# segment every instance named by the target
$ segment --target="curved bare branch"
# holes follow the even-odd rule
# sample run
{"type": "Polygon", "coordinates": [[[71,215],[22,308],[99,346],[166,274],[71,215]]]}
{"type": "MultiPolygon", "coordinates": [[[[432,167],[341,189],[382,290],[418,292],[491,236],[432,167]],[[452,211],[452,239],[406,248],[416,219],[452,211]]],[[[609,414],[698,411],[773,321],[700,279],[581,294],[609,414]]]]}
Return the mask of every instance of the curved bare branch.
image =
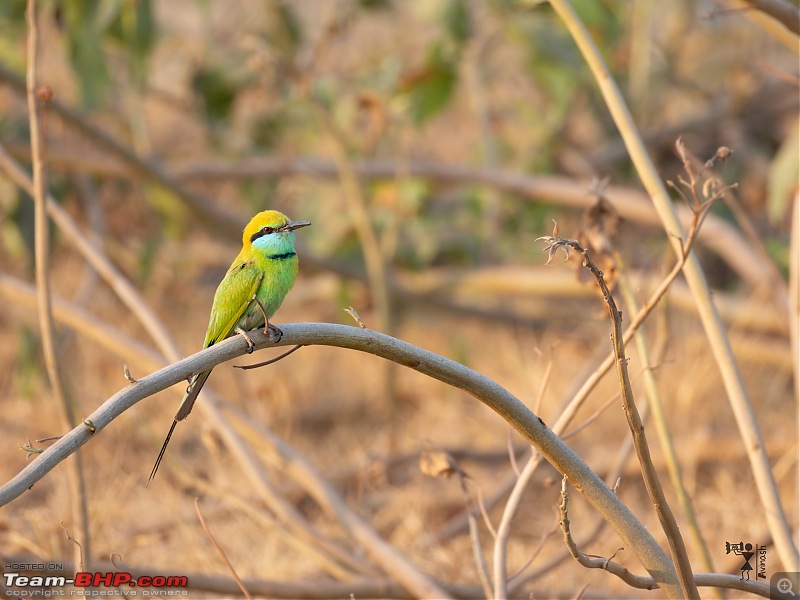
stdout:
{"type": "MultiPolygon", "coordinates": [[[[375,331],[342,325],[315,323],[296,323],[282,326],[283,336],[278,346],[302,344],[334,346],[370,353],[403,365],[467,392],[483,402],[502,417],[522,435],[561,473],[565,474],[576,489],[610,524],[662,588],[677,589],[677,583],[674,567],[664,551],[644,527],[606,484],[551,430],[519,400],[494,381],[452,360],[375,331]]],[[[142,378],[113,395],[80,425],[64,436],[0,489],[0,507],[21,495],[67,457],[106,427],[123,412],[145,398],[184,380],[191,374],[209,369],[221,363],[244,354],[248,344],[238,336],[222,342],[142,378]]],[[[258,348],[276,346],[260,330],[250,336],[258,348]]]]}

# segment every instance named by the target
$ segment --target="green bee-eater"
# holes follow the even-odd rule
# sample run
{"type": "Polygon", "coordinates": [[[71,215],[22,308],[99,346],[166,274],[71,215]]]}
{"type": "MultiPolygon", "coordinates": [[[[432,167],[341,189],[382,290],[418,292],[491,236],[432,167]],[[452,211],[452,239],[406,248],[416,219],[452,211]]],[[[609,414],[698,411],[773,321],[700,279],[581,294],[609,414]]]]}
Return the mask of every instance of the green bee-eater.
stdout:
{"type": "MultiPolygon", "coordinates": [[[[261,327],[271,327],[268,321],[280,306],[284,298],[295,282],[298,272],[298,260],[295,250],[295,236],[292,230],[310,225],[308,221],[292,221],[279,211],[267,210],[254,216],[243,231],[242,248],[215,292],[208,327],[203,344],[204,349],[236,333],[242,334],[252,344],[245,332],[261,327]]],[[[181,403],[150,475],[150,482],[154,478],[177,423],[188,416],[200,391],[210,374],[209,370],[193,376],[181,403]]]]}

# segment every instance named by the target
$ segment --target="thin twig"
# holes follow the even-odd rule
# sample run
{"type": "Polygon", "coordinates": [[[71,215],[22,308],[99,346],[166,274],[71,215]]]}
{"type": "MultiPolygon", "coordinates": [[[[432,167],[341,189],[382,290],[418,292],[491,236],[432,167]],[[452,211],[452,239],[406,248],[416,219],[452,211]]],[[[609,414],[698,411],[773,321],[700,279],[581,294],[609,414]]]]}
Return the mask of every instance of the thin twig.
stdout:
{"type": "Polygon", "coordinates": [[[468,490],[463,474],[459,473],[460,483],[466,499],[469,517],[468,519],[472,549],[476,567],[482,587],[487,598],[491,597],[492,588],[491,585],[491,578],[488,565],[480,542],[480,537],[477,525],[477,521],[474,516],[475,513],[473,503],[468,490]]]}
{"type": "MultiPolygon", "coordinates": [[[[487,70],[485,66],[486,56],[491,46],[492,38],[479,30],[472,38],[463,59],[467,92],[479,137],[482,165],[491,169],[496,167],[499,161],[498,145],[492,126],[492,113],[486,87],[490,86],[487,70]]],[[[496,244],[501,237],[500,207],[501,197],[497,189],[487,188],[482,203],[482,215],[479,235],[484,262],[491,262],[497,254],[496,244]]],[[[479,28],[487,21],[481,19],[476,19],[471,14],[470,16],[479,28]]],[[[465,10],[473,10],[472,6],[467,2],[465,10]]]]}
{"type": "MultiPolygon", "coordinates": [[[[255,436],[266,444],[266,458],[284,473],[300,484],[325,512],[336,518],[349,534],[359,542],[367,553],[385,572],[390,574],[411,593],[419,597],[441,598],[445,599],[450,596],[435,582],[415,566],[377,533],[370,524],[352,510],[331,484],[324,479],[308,460],[265,427],[258,424],[234,407],[229,406],[228,410],[244,430],[245,435],[255,436]]],[[[349,327],[350,330],[361,332],[370,331],[349,327]]],[[[283,326],[285,336],[287,326],[283,326]]]]}
{"type": "Polygon", "coordinates": [[[622,392],[623,406],[633,438],[634,447],[639,460],[645,485],[670,545],[683,597],[699,600],[699,594],[694,581],[690,561],[677,522],[669,506],[654,465],[653,465],[643,423],[635,402],[629,376],[622,332],[622,316],[616,305],[615,299],[606,284],[603,274],[590,258],[588,251],[575,241],[558,237],[557,225],[552,235],[544,238],[548,245],[546,249],[552,258],[554,252],[559,248],[567,252],[571,248],[583,255],[583,264],[593,275],[601,291],[612,322],[612,341],[620,388],[622,392]]]}
{"type": "MultiPolygon", "coordinates": [[[[479,511],[489,532],[493,538],[496,538],[497,533],[492,523],[485,505],[481,488],[474,480],[470,479],[469,481],[475,489],[476,499],[479,511]]],[[[472,513],[474,515],[474,508],[472,513]]]]}
{"type": "MultiPolygon", "coordinates": [[[[547,541],[559,528],[558,522],[556,522],[552,528],[541,536],[539,542],[532,552],[528,559],[513,573],[509,577],[509,583],[511,584],[516,579],[520,579],[525,570],[528,568],[539,555],[544,548],[547,541]]],[[[508,591],[513,595],[513,590],[508,591]]]]}
{"type": "Polygon", "coordinates": [[[508,598],[507,555],[507,547],[512,529],[512,523],[526,489],[540,462],[540,455],[534,451],[517,478],[504,508],[495,539],[493,555],[494,590],[494,598],[508,598]]]}
{"type": "MultiPolygon", "coordinates": [[[[480,500],[480,486],[466,473],[458,462],[452,455],[441,449],[428,449],[420,458],[421,467],[426,466],[422,469],[428,476],[438,477],[443,476],[448,477],[454,474],[458,477],[460,487],[464,496],[468,514],[468,523],[473,554],[481,585],[487,598],[492,597],[491,579],[488,566],[482,549],[479,532],[475,516],[476,510],[469,489],[470,483],[475,489],[480,500]]],[[[487,515],[482,510],[488,529],[495,535],[487,515]]]]}
{"type": "Polygon", "coordinates": [[[562,439],[566,440],[576,435],[595,421],[609,408],[620,399],[620,393],[618,392],[613,395],[604,403],[600,407],[596,409],[594,413],[588,417],[571,430],[561,435],[562,439]]]}
{"type": "Polygon", "coordinates": [[[250,365],[233,365],[234,368],[245,370],[249,370],[258,368],[270,365],[275,363],[285,358],[293,353],[302,347],[302,345],[297,345],[275,358],[269,360],[254,364],[250,365]]]}
{"type": "MultiPolygon", "coordinates": [[[[377,312],[378,329],[391,335],[393,328],[391,302],[388,284],[388,270],[377,234],[373,225],[365,193],[355,171],[344,134],[336,124],[326,107],[309,92],[308,102],[317,119],[323,126],[333,142],[336,163],[344,196],[364,258],[370,291],[377,312]]],[[[386,364],[384,374],[384,390],[390,406],[394,406],[393,366],[386,364]]]]}
{"type": "MultiPolygon", "coordinates": [[[[653,415],[653,422],[674,488],[677,494],[679,503],[696,546],[700,550],[703,565],[707,571],[711,572],[715,570],[709,549],[703,538],[690,497],[684,483],[680,465],[668,427],[665,409],[651,367],[650,353],[642,329],[636,333],[636,343],[643,369],[645,390],[653,415]]],[[[617,256],[617,261],[619,276],[618,285],[627,305],[631,311],[638,311],[637,303],[623,262],[617,256]]],[[[722,598],[721,592],[717,589],[716,596],[722,598]]]]}
{"type": "Polygon", "coordinates": [[[571,554],[581,565],[587,568],[597,568],[605,570],[617,576],[630,586],[639,589],[656,589],[654,583],[650,577],[637,576],[621,565],[612,561],[610,558],[590,557],[580,551],[571,534],[568,513],[568,495],[566,487],[568,479],[565,475],[562,479],[561,494],[562,501],[559,506],[562,530],[565,543],[571,554]]]}
{"type": "Polygon", "coordinates": [[[300,91],[317,119],[323,126],[333,144],[335,165],[343,190],[346,204],[353,220],[356,233],[364,255],[371,292],[378,314],[379,329],[390,335],[392,329],[390,300],[387,281],[387,268],[379,240],[370,216],[367,199],[350,155],[348,142],[344,133],[334,121],[329,109],[315,96],[311,86],[312,81],[316,74],[317,60],[339,32],[336,5],[332,4],[321,33],[311,53],[310,63],[302,74],[300,85],[300,91]]]}
{"type": "MultiPolygon", "coordinates": [[[[800,570],[800,559],[772,471],[766,448],[725,329],[718,312],[712,301],[710,290],[697,257],[690,252],[683,270],[685,277],[697,305],[700,318],[717,364],[746,450],[769,528],[784,566],[791,571],[800,570]]],[[[683,254],[682,228],[671,200],[640,136],[623,97],[590,34],[567,0],[550,0],[550,4],[566,26],[584,57],[596,80],[603,97],[624,141],[634,165],[645,188],[651,197],[675,253],[679,257],[683,254]]]]}
{"type": "MultiPolygon", "coordinates": [[[[627,584],[635,588],[652,590],[658,587],[651,577],[646,577],[633,574],[627,569],[609,558],[592,557],[582,553],[572,538],[568,516],[568,495],[566,489],[567,476],[562,479],[562,502],[559,507],[562,517],[561,524],[566,546],[575,559],[586,568],[597,568],[606,570],[620,578],[627,584]]],[[[745,580],[738,576],[714,573],[695,573],[693,577],[695,586],[724,588],[745,591],[767,598],[784,598],[790,600],[790,596],[765,583],[745,580]]]]}
{"type": "Polygon", "coordinates": [[[515,452],[513,445],[513,430],[509,429],[507,439],[507,449],[509,457],[509,462],[514,473],[518,476],[520,475],[520,471],[519,467],[517,463],[515,452]]]}
{"type": "MultiPolygon", "coordinates": [[[[686,250],[677,261],[670,272],[657,287],[642,308],[631,321],[623,336],[624,343],[628,342],[658,304],[676,278],[680,273],[687,257],[687,253],[698,236],[699,230],[694,226],[690,229],[685,246],[686,250]]],[[[612,350],[606,357],[584,382],[584,383],[561,411],[558,418],[552,427],[555,433],[562,436],[591,392],[614,364],[614,354],[612,350]]],[[[506,495],[507,491],[520,484],[519,477],[510,477],[500,485],[488,504],[492,506],[506,495]]],[[[460,518],[458,523],[452,523],[447,530],[449,535],[464,528],[455,526],[464,521],[460,518]]],[[[540,457],[534,456],[528,460],[535,460],[538,466],[540,457]]]]}
{"type": "Polygon", "coordinates": [[[247,600],[251,600],[251,596],[239,577],[224,551],[214,537],[207,525],[200,509],[199,498],[195,498],[194,502],[196,513],[203,529],[207,536],[214,546],[222,558],[236,583],[242,593],[247,600]]]}
{"type": "Polygon", "coordinates": [[[84,553],[83,548],[80,542],[72,537],[69,530],[61,520],[60,525],[65,534],[68,541],[72,542],[76,549],[76,555],[78,558],[77,566],[78,564],[78,570],[82,571],[86,570],[84,558],[84,553]]]}
{"type": "MultiPolygon", "coordinates": [[[[636,344],[644,370],[645,389],[653,414],[653,422],[678,499],[694,541],[701,554],[703,565],[707,571],[711,572],[715,570],[709,549],[702,535],[691,500],[684,484],[680,465],[669,430],[665,411],[655,379],[650,369],[651,362],[649,349],[642,329],[636,331],[636,344]]],[[[683,186],[690,195],[696,217],[693,221],[692,232],[700,226],[703,216],[714,202],[727,196],[733,186],[726,185],[711,172],[718,162],[726,161],[732,152],[727,148],[721,147],[697,169],[694,164],[696,160],[688,151],[679,137],[675,146],[683,163],[688,180],[680,179],[683,186]]],[[[619,276],[618,284],[627,305],[632,312],[639,311],[628,271],[621,256],[615,255],[619,276]]],[[[723,598],[722,590],[715,590],[716,597],[723,598]]],[[[683,255],[687,254],[688,248],[684,247],[683,255]]]]}
{"type": "MultiPolygon", "coordinates": [[[[728,12],[741,12],[796,53],[798,48],[800,29],[800,9],[789,2],[782,0],[728,0],[735,7],[728,12]]],[[[710,16],[718,14],[723,11],[717,11],[710,16]]]]}
{"type": "MultiPolygon", "coordinates": [[[[612,463],[605,477],[606,482],[617,494],[617,484],[633,449],[633,445],[631,436],[626,436],[622,441],[616,454],[616,458],[612,463]]],[[[533,572],[510,577],[509,594],[515,596],[518,589],[527,582],[550,573],[559,563],[563,559],[571,555],[569,550],[565,548],[562,556],[551,557],[546,563],[541,565],[533,572]]],[[[607,524],[600,518],[596,518],[596,524],[580,545],[587,545],[593,542],[602,532],[607,524]]],[[[645,406],[642,412],[642,420],[646,421],[648,414],[648,406],[645,406]]]]}
{"type": "MultiPolygon", "coordinates": [[[[355,577],[378,576],[380,571],[362,561],[353,568],[358,559],[348,557],[344,560],[339,560],[347,555],[342,552],[331,553],[331,543],[325,538],[298,534],[297,528],[261,505],[253,503],[250,499],[244,498],[234,490],[218,486],[196,477],[185,468],[179,468],[174,471],[187,487],[196,488],[205,495],[214,496],[229,504],[234,511],[248,517],[266,530],[279,532],[285,542],[297,550],[305,557],[313,561],[330,576],[334,578],[347,580],[355,577]]],[[[317,533],[310,525],[306,530],[317,533]]]]}
{"type": "MultiPolygon", "coordinates": [[[[61,408],[62,422],[65,429],[75,427],[76,419],[72,403],[67,396],[58,361],[52,312],[49,273],[49,237],[48,233],[45,119],[44,106],[52,98],[52,91],[38,88],[39,36],[36,4],[35,0],[28,0],[26,15],[28,29],[27,103],[28,107],[33,171],[32,182],[34,206],[35,248],[35,271],[37,287],[37,305],[44,358],[50,384],[54,395],[61,408]]],[[[91,561],[88,498],[83,470],[81,453],[77,453],[70,466],[69,478],[73,501],[73,518],[83,540],[83,546],[79,545],[78,559],[91,561]]]]}

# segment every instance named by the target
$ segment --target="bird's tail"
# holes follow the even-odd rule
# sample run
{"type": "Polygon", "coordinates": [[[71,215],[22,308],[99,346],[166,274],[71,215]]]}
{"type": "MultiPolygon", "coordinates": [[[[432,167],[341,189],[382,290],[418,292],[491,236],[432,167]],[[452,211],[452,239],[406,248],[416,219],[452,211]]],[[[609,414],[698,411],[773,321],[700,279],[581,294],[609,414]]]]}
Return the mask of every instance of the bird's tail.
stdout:
{"type": "Polygon", "coordinates": [[[186,418],[190,413],[197,398],[211,371],[209,370],[198,374],[192,380],[184,396],[160,451],[152,470],[148,481],[148,485],[153,480],[160,465],[174,430],[178,422],[186,418]]]}
{"type": "Polygon", "coordinates": [[[209,370],[200,373],[193,378],[186,392],[175,416],[175,421],[180,421],[186,418],[190,413],[199,393],[210,375],[211,371],[209,370]]]}

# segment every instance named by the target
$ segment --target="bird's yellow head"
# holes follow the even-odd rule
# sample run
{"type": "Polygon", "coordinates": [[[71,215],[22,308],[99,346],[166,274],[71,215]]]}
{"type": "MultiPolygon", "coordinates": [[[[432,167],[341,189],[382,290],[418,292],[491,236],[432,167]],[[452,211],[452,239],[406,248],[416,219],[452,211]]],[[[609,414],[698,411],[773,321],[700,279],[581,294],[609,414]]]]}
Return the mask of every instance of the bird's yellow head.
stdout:
{"type": "Polygon", "coordinates": [[[278,211],[268,210],[256,214],[244,229],[242,242],[245,248],[252,247],[268,254],[280,254],[294,251],[294,229],[310,225],[312,223],[305,221],[292,221],[285,215],[278,211]]]}

